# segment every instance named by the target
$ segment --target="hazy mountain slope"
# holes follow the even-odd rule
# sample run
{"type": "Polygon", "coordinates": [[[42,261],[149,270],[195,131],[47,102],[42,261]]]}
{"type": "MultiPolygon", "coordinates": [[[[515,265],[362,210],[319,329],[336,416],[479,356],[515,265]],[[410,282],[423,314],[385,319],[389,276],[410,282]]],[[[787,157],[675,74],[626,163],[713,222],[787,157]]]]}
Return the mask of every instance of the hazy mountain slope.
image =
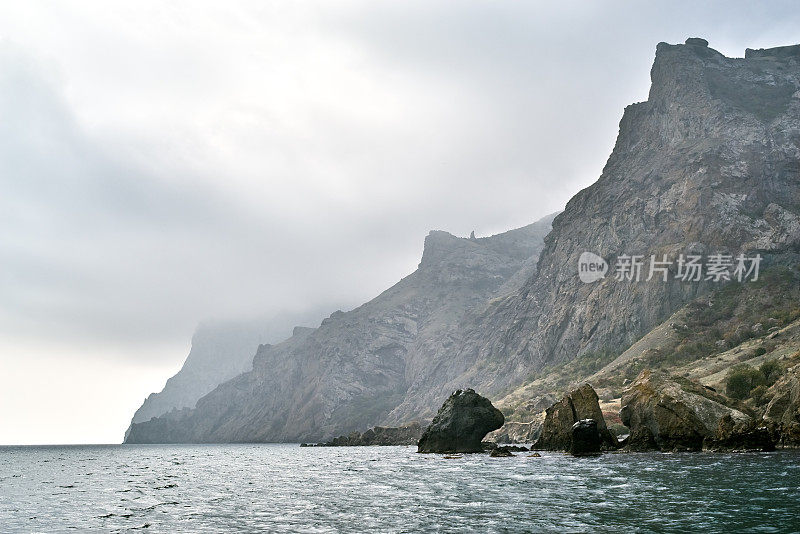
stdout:
{"type": "Polygon", "coordinates": [[[293,326],[303,324],[317,324],[324,315],[320,310],[299,314],[283,313],[269,319],[233,322],[207,322],[198,326],[192,338],[191,350],[180,371],[168,379],[162,391],[150,394],[133,416],[132,423],[143,422],[173,410],[186,407],[193,408],[197,400],[225,381],[252,368],[253,356],[260,344],[280,342],[292,335],[293,326]]]}
{"type": "Polygon", "coordinates": [[[464,329],[457,356],[451,359],[451,379],[442,384],[441,377],[422,385],[394,415],[397,421],[443,399],[451,389],[468,385],[496,395],[524,382],[543,367],[592,353],[620,353],[691,299],[716,287],[713,282],[683,282],[674,279],[675,264],[666,283],[659,278],[646,282],[615,281],[613,273],[601,281],[586,285],[578,279],[577,263],[581,252],[592,251],[612,261],[621,254],[666,255],[674,259],[680,254],[760,253],[765,257],[764,266],[797,254],[800,240],[800,46],[747,52],[747,58],[728,58],[707,47],[702,40],[690,40],[684,45],[659,44],[651,74],[652,84],[648,100],[625,108],[616,145],[597,183],[578,193],[554,222],[536,271],[519,293],[494,303],[479,319],[464,329]]]}
{"type": "Polygon", "coordinates": [[[301,332],[279,345],[260,348],[255,357],[253,370],[228,381],[198,401],[196,408],[132,426],[128,442],[171,441],[282,441],[319,439],[373,426],[402,401],[409,385],[427,372],[429,355],[446,352],[462,318],[468,310],[482,304],[495,295],[515,290],[508,283],[517,271],[532,268],[530,258],[537,255],[554,217],[550,216],[529,226],[487,238],[463,239],[437,230],[426,237],[422,259],[416,271],[371,301],[349,312],[335,312],[315,330],[301,332]]]}

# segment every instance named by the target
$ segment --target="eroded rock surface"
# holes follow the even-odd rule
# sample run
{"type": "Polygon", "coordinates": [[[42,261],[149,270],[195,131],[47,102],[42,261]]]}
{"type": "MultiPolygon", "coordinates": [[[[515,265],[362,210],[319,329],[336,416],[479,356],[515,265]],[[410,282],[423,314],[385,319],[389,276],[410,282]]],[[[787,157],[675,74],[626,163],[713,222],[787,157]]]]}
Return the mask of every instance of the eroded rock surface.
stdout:
{"type": "Polygon", "coordinates": [[[616,449],[618,445],[617,439],[610,432],[607,427],[600,408],[597,394],[589,384],[584,384],[566,395],[558,402],[547,409],[540,437],[536,442],[534,448],[543,450],[572,451],[573,426],[581,420],[593,420],[598,442],[605,448],[609,450],[616,449]]]}
{"type": "Polygon", "coordinates": [[[644,370],[623,394],[620,415],[623,423],[632,431],[625,445],[631,450],[696,451],[702,450],[704,439],[713,437],[723,418],[727,416],[734,424],[749,423],[753,419],[739,408],[734,401],[699,384],[684,378],[671,376],[663,372],[644,370]]]}

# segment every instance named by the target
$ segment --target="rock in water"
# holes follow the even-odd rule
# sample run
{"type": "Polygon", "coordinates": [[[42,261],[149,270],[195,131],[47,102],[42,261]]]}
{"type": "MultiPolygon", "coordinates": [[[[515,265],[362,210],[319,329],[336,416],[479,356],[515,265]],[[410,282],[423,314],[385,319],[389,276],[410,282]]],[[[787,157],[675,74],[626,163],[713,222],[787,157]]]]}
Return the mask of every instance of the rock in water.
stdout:
{"type": "Polygon", "coordinates": [[[419,422],[412,422],[399,427],[374,427],[362,433],[356,432],[334,438],[330,441],[319,445],[320,446],[380,446],[403,445],[413,445],[417,443],[423,431],[419,422]]]}
{"type": "Polygon", "coordinates": [[[487,433],[501,427],[504,422],[504,416],[489,400],[476,393],[471,389],[455,391],[444,403],[431,423],[420,438],[418,445],[418,452],[425,453],[482,452],[481,441],[487,433]]]}
{"type": "Polygon", "coordinates": [[[490,457],[511,457],[515,455],[511,451],[508,447],[499,447],[494,449],[490,453],[490,457]]]}
{"type": "Polygon", "coordinates": [[[610,450],[618,448],[618,442],[608,429],[599,406],[599,399],[593,388],[588,383],[570,392],[558,402],[547,409],[540,437],[533,448],[545,450],[572,451],[573,426],[581,420],[593,420],[598,440],[602,447],[610,450]]]}
{"type": "Polygon", "coordinates": [[[749,420],[736,423],[729,413],[721,418],[713,435],[704,439],[703,450],[722,451],[774,451],[777,438],[768,427],[755,420],[749,420]]]}
{"type": "Polygon", "coordinates": [[[684,378],[671,376],[663,372],[644,370],[623,394],[620,415],[623,423],[632,430],[626,444],[630,450],[697,451],[702,449],[704,439],[713,436],[722,418],[729,414],[734,424],[750,421],[750,417],[738,408],[736,402],[699,384],[684,378]]]}
{"type": "Polygon", "coordinates": [[[790,448],[800,448],[800,364],[786,370],[786,374],[777,381],[769,390],[771,399],[766,408],[764,416],[764,422],[776,429],[780,436],[779,446],[790,448]]]}
{"type": "Polygon", "coordinates": [[[581,419],[572,426],[571,433],[572,432],[570,453],[576,456],[601,453],[601,441],[597,423],[594,419],[581,419]]]}

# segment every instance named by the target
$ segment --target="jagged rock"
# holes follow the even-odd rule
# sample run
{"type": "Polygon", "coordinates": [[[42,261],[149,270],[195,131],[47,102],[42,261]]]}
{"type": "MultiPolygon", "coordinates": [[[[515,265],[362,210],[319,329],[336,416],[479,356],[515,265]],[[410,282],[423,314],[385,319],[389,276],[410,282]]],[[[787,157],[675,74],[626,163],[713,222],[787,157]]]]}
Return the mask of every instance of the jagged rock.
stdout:
{"type": "Polygon", "coordinates": [[[600,408],[597,394],[589,384],[585,384],[569,393],[558,402],[546,410],[545,419],[540,436],[534,445],[534,449],[568,451],[572,450],[573,425],[582,420],[587,419],[594,420],[599,442],[605,448],[610,450],[618,447],[617,439],[611,434],[606,425],[600,408]]]}
{"type": "Polygon", "coordinates": [[[653,449],[665,451],[681,450],[698,451],[702,449],[704,439],[713,435],[723,417],[729,415],[735,423],[748,422],[752,418],[736,407],[745,408],[732,400],[683,377],[675,377],[659,371],[644,370],[622,396],[620,416],[624,425],[631,429],[631,434],[625,444],[631,450],[644,450],[653,449]]]}
{"type": "Polygon", "coordinates": [[[471,389],[456,391],[446,400],[429,426],[424,432],[418,443],[418,452],[427,453],[482,452],[481,441],[487,433],[502,426],[504,422],[504,416],[489,400],[481,396],[471,389]]]}
{"type": "Polygon", "coordinates": [[[419,422],[414,422],[398,427],[375,427],[362,433],[355,432],[345,435],[337,437],[326,443],[320,444],[320,446],[379,446],[402,445],[413,445],[417,443],[421,436],[423,431],[419,422]]]}
{"type": "Polygon", "coordinates": [[[713,435],[705,438],[703,445],[703,450],[724,451],[775,451],[776,438],[768,427],[753,419],[749,419],[745,421],[736,422],[729,413],[721,418],[713,435]]]}
{"type": "Polygon", "coordinates": [[[709,44],[707,40],[702,38],[698,38],[694,37],[696,38],[687,38],[685,42],[685,44],[690,45],[702,46],[703,47],[708,47],[709,44]]]}
{"type": "Polygon", "coordinates": [[[510,457],[515,456],[508,447],[497,447],[490,452],[490,457],[510,457]]]}
{"type": "Polygon", "coordinates": [[[786,371],[784,375],[774,384],[769,388],[768,393],[772,397],[766,407],[763,420],[778,432],[779,436],[778,446],[795,448],[800,447],[800,365],[796,365],[786,371]]]}
{"type": "Polygon", "coordinates": [[[598,429],[597,421],[593,419],[582,419],[573,424],[571,431],[570,453],[576,456],[600,453],[602,443],[598,429]]]}
{"type": "Polygon", "coordinates": [[[627,438],[620,443],[627,451],[634,452],[645,452],[660,449],[649,427],[645,426],[641,426],[633,430],[627,438]]]}

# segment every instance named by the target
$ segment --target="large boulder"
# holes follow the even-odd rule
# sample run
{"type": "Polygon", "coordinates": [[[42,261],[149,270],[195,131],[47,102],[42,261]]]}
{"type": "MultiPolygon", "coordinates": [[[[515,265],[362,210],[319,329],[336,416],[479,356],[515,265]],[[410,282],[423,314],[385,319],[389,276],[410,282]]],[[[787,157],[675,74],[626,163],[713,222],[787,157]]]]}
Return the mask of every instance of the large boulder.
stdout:
{"type": "Polygon", "coordinates": [[[570,451],[572,447],[573,427],[577,422],[586,419],[594,420],[599,442],[604,449],[612,450],[618,448],[618,442],[608,429],[599,406],[599,399],[593,388],[588,384],[584,384],[571,392],[546,410],[540,437],[536,442],[534,448],[544,450],[570,451]]]}
{"type": "Polygon", "coordinates": [[[424,432],[418,443],[418,452],[425,453],[482,452],[481,441],[488,432],[500,428],[504,422],[504,416],[489,400],[476,393],[471,389],[455,391],[444,403],[431,423],[424,432]]]}
{"type": "Polygon", "coordinates": [[[779,434],[778,446],[795,448],[800,447],[800,365],[796,365],[787,370],[785,374],[769,389],[768,394],[772,397],[764,412],[764,422],[779,434]]]}
{"type": "Polygon", "coordinates": [[[571,431],[571,438],[570,453],[576,456],[600,453],[602,443],[598,429],[597,421],[593,419],[582,419],[573,424],[571,431]]]}
{"type": "Polygon", "coordinates": [[[734,425],[752,421],[742,405],[702,385],[684,378],[672,376],[660,371],[644,370],[624,393],[622,397],[620,414],[623,424],[630,428],[631,434],[625,444],[631,450],[694,451],[702,450],[704,438],[713,438],[722,417],[729,416],[734,425]]]}

